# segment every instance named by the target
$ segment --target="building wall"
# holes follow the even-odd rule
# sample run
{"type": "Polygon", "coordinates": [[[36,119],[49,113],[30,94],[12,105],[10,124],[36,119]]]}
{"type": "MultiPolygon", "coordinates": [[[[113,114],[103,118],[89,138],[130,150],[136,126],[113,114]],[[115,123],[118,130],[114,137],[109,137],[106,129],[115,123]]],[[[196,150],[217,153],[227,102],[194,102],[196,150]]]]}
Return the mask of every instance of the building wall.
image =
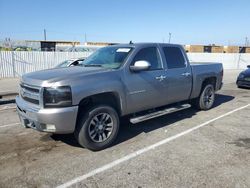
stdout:
{"type": "Polygon", "coordinates": [[[188,57],[191,63],[199,63],[214,62],[218,62],[223,63],[224,70],[225,69],[246,69],[247,65],[250,65],[250,54],[232,53],[188,53],[188,57]]]}

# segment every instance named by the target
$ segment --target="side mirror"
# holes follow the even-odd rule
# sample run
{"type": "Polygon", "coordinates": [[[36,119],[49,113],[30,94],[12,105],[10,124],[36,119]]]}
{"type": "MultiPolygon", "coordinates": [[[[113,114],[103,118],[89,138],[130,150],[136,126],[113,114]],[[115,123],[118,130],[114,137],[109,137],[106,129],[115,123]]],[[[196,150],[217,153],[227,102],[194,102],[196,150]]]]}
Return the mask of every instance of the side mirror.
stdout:
{"type": "Polygon", "coordinates": [[[247,68],[250,68],[250,65],[247,65],[247,68]]]}
{"type": "Polygon", "coordinates": [[[130,70],[135,72],[148,70],[150,68],[151,64],[149,62],[142,60],[138,61],[137,61],[133,64],[135,65],[130,66],[130,70]]]}

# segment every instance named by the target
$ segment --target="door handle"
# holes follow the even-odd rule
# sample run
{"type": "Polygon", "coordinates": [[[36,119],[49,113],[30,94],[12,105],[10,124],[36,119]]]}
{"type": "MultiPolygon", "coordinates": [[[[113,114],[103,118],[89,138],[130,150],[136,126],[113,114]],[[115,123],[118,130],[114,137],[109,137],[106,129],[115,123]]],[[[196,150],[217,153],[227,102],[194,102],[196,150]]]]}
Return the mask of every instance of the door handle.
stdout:
{"type": "Polygon", "coordinates": [[[181,75],[187,77],[191,75],[191,73],[185,72],[186,73],[182,73],[181,75]]]}
{"type": "Polygon", "coordinates": [[[162,75],[160,76],[156,76],[155,79],[161,81],[162,81],[167,77],[162,75]]]}

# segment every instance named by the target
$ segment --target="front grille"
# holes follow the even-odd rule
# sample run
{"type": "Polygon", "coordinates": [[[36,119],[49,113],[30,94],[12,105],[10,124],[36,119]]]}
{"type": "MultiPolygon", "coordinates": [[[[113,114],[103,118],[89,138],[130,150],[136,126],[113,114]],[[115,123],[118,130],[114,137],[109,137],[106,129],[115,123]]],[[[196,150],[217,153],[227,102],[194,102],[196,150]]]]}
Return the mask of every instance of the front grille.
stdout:
{"type": "Polygon", "coordinates": [[[36,87],[25,84],[21,83],[23,84],[20,84],[20,94],[21,96],[24,100],[34,104],[39,105],[40,93],[40,89],[36,87]]]}
{"type": "Polygon", "coordinates": [[[31,103],[33,103],[39,105],[39,100],[34,99],[22,96],[23,99],[31,103]]]}
{"type": "Polygon", "coordinates": [[[245,77],[244,80],[250,82],[250,77],[245,77]]]}
{"type": "Polygon", "coordinates": [[[237,84],[239,86],[246,87],[250,87],[250,81],[238,81],[237,84]]]}
{"type": "Polygon", "coordinates": [[[39,89],[37,88],[33,88],[29,86],[22,84],[21,83],[21,87],[24,88],[29,91],[39,93],[39,89]]]}

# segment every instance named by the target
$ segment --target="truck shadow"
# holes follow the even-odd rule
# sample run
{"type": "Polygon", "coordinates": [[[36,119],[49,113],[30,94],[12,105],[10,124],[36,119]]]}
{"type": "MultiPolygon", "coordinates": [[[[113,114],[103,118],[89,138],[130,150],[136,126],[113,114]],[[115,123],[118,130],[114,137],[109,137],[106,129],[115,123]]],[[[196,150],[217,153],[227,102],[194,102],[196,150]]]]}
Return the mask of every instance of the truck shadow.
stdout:
{"type": "Polygon", "coordinates": [[[2,100],[0,97],[0,105],[11,104],[11,103],[15,103],[15,99],[8,99],[2,100]]]}
{"type": "MultiPolygon", "coordinates": [[[[128,119],[124,119],[121,123],[119,134],[117,139],[114,144],[115,145],[119,144],[128,140],[142,133],[148,133],[155,130],[165,127],[182,120],[185,119],[189,119],[193,117],[200,110],[198,110],[194,108],[190,108],[185,110],[166,115],[158,118],[153,119],[140,123],[134,125],[130,123],[128,119]]],[[[213,108],[217,107],[234,99],[235,97],[233,96],[220,94],[216,94],[216,100],[214,104],[213,108]]]]}
{"type": "Polygon", "coordinates": [[[50,135],[50,138],[56,141],[60,141],[68,145],[76,147],[81,147],[78,143],[74,136],[74,134],[52,134],[54,135],[50,135]]]}
{"type": "Polygon", "coordinates": [[[214,108],[221,105],[222,104],[230,101],[234,99],[236,97],[233,96],[220,94],[216,94],[215,101],[213,107],[214,108]]]}
{"type": "MultiPolygon", "coordinates": [[[[122,118],[121,120],[121,124],[119,133],[118,137],[115,142],[112,146],[114,146],[121,143],[126,141],[142,133],[147,133],[158,129],[164,127],[166,127],[174,123],[184,119],[191,118],[198,112],[198,110],[194,108],[189,108],[189,109],[177,112],[153,119],[134,125],[130,123],[128,118],[122,118]]],[[[75,139],[73,134],[68,134],[64,135],[50,135],[52,136],[50,137],[56,141],[60,141],[71,146],[77,147],[81,147],[77,142],[75,139]]],[[[216,94],[216,100],[214,104],[214,107],[220,106],[220,105],[228,102],[234,99],[234,97],[228,95],[216,94]]]]}

